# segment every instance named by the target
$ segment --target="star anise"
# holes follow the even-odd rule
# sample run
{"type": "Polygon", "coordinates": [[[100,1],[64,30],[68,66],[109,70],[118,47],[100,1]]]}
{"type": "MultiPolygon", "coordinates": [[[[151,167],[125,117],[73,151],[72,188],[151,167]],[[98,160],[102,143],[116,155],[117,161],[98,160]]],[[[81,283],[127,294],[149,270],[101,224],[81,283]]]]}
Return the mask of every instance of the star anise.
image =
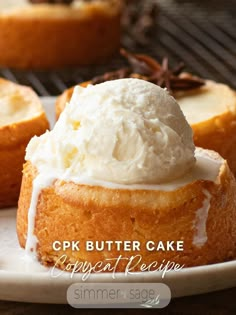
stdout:
{"type": "Polygon", "coordinates": [[[188,74],[181,74],[184,68],[184,63],[182,62],[177,65],[174,69],[169,69],[169,62],[167,57],[164,58],[161,64],[155,59],[143,54],[133,54],[121,48],[121,53],[128,61],[131,67],[133,72],[145,76],[147,81],[151,82],[169,90],[171,93],[182,90],[189,90],[201,87],[205,84],[204,80],[197,77],[192,76],[188,74]]]}
{"type": "Polygon", "coordinates": [[[180,91],[185,91],[190,90],[201,87],[205,84],[204,80],[186,73],[181,73],[184,68],[184,63],[180,63],[175,68],[171,70],[169,66],[168,58],[164,58],[161,64],[153,58],[149,56],[142,54],[134,54],[129,52],[124,49],[121,49],[120,54],[126,58],[129,63],[129,67],[120,69],[112,72],[108,72],[103,75],[96,77],[92,79],[92,84],[96,84],[111,80],[125,78],[139,78],[153,83],[169,90],[170,93],[174,93],[180,91]]]}

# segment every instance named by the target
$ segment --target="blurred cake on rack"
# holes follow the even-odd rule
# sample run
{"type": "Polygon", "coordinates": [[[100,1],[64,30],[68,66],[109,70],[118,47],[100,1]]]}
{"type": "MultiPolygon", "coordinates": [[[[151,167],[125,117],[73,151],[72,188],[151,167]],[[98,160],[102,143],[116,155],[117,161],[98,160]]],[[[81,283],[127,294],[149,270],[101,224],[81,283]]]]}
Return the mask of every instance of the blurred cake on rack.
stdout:
{"type": "Polygon", "coordinates": [[[62,67],[76,65],[85,65],[98,63],[105,60],[117,51],[120,45],[120,19],[122,7],[120,0],[96,0],[92,1],[74,0],[10,0],[8,1],[1,1],[0,6],[0,65],[15,68],[49,68],[62,67]]]}
{"type": "Polygon", "coordinates": [[[0,78],[0,208],[8,206],[16,205],[18,200],[22,176],[22,172],[26,147],[31,138],[36,135],[40,135],[46,131],[49,127],[46,116],[39,99],[31,88],[19,85],[14,83],[0,78]]]}
{"type": "MultiPolygon", "coordinates": [[[[236,93],[229,86],[210,80],[205,80],[187,73],[182,72],[184,66],[181,62],[175,69],[170,69],[168,63],[168,59],[164,58],[162,64],[147,55],[133,54],[123,49],[122,48],[121,53],[128,61],[129,65],[126,67],[113,72],[108,72],[103,75],[94,78],[88,82],[84,82],[82,86],[89,84],[95,84],[114,79],[129,77],[136,77],[151,82],[168,89],[170,93],[174,95],[193,130],[194,134],[194,141],[196,146],[216,151],[227,160],[232,171],[236,176],[236,93]]],[[[69,101],[73,92],[73,88],[65,91],[58,99],[56,103],[56,115],[58,117],[68,101],[69,101]]]]}

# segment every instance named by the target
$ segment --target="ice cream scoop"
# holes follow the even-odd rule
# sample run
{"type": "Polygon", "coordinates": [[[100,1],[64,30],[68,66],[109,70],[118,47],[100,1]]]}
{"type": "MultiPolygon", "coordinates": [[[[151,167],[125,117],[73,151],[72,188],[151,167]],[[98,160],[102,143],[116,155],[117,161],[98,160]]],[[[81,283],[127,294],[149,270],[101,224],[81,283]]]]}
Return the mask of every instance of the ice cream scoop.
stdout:
{"type": "Polygon", "coordinates": [[[84,88],[77,86],[70,102],[61,115],[53,130],[40,137],[34,137],[30,142],[27,149],[26,160],[30,160],[37,168],[39,172],[55,172],[56,178],[73,179],[77,183],[83,178],[89,178],[121,184],[158,184],[168,182],[184,175],[192,168],[195,162],[194,152],[195,148],[192,137],[192,131],[175,99],[165,90],[154,84],[138,79],[120,79],[84,88]]]}

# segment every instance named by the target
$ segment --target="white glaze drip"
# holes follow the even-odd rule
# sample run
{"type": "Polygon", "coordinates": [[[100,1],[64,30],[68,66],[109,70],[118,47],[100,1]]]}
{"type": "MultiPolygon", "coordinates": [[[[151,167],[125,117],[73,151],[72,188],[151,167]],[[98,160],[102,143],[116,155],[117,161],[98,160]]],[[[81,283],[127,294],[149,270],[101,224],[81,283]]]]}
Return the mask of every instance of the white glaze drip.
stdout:
{"type": "Polygon", "coordinates": [[[35,219],[37,207],[38,199],[42,189],[49,187],[52,183],[54,181],[55,177],[44,174],[40,174],[33,180],[32,193],[30,207],[28,211],[28,227],[26,245],[25,247],[26,253],[30,254],[31,253],[35,254],[36,250],[37,242],[37,238],[34,233],[35,223],[35,219]]]}
{"type": "Polygon", "coordinates": [[[207,232],[206,227],[207,229],[207,224],[208,214],[210,207],[211,194],[205,189],[203,189],[203,192],[206,198],[204,200],[201,208],[197,210],[196,217],[195,216],[194,226],[193,226],[196,231],[194,236],[193,239],[193,245],[195,245],[197,247],[201,247],[206,243],[208,238],[207,236],[207,232]]]}

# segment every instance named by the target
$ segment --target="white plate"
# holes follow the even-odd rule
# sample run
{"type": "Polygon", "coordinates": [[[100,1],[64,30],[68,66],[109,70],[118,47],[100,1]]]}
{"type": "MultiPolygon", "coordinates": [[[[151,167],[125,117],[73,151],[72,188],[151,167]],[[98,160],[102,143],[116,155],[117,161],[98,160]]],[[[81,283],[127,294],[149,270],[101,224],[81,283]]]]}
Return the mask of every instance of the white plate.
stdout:
{"type": "MultiPolygon", "coordinates": [[[[67,287],[72,283],[81,282],[81,275],[76,273],[71,280],[70,273],[65,272],[56,278],[52,276],[52,269],[41,266],[37,261],[26,259],[24,251],[19,247],[17,239],[15,225],[16,209],[0,210],[0,300],[4,300],[47,303],[67,303],[66,296],[67,287]]],[[[111,274],[104,273],[91,275],[87,281],[88,282],[165,282],[171,289],[172,293],[172,297],[186,296],[214,291],[228,288],[236,286],[236,260],[230,262],[184,269],[177,272],[169,272],[163,280],[160,273],[145,273],[126,276],[122,273],[117,273],[115,279],[112,279],[111,274]]],[[[54,98],[45,98],[43,101],[51,123],[54,124],[54,98]]]]}
{"type": "MultiPolygon", "coordinates": [[[[81,282],[81,275],[77,274],[71,279],[69,273],[65,272],[57,278],[52,278],[51,273],[52,269],[41,266],[38,262],[30,260],[26,260],[24,251],[19,247],[16,234],[15,223],[16,209],[0,210],[0,300],[5,300],[48,303],[67,303],[66,298],[66,293],[67,289],[71,283],[81,282]]],[[[197,294],[224,289],[236,286],[236,261],[229,262],[206,266],[190,268],[184,269],[178,272],[169,272],[163,280],[160,273],[151,274],[147,273],[126,276],[121,273],[117,273],[115,279],[112,279],[111,274],[97,274],[91,275],[86,282],[155,282],[153,283],[163,282],[167,284],[171,289],[173,297],[197,294]]]]}

